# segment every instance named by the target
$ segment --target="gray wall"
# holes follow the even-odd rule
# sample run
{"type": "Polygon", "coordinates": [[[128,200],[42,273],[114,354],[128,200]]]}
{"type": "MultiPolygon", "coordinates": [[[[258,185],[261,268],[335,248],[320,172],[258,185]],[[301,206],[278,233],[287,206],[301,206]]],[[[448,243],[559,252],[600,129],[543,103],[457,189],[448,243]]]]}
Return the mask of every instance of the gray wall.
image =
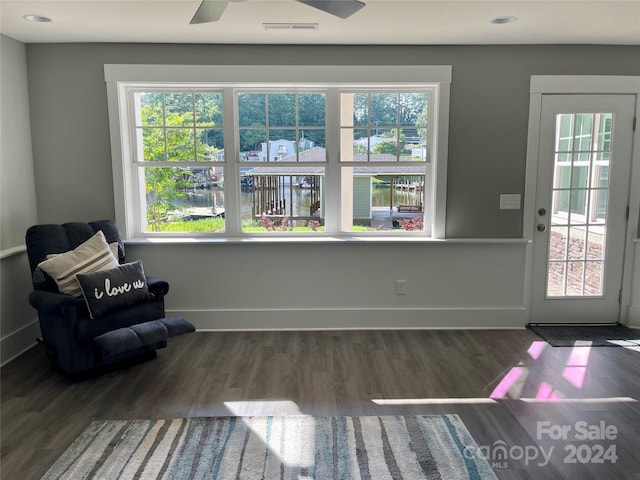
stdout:
{"type": "Polygon", "coordinates": [[[28,304],[27,297],[32,288],[28,263],[23,247],[25,230],[37,222],[34,177],[27,83],[26,45],[0,34],[0,104],[1,108],[0,149],[0,362],[5,362],[33,343],[38,331],[35,312],[28,304]]]}
{"type": "Polygon", "coordinates": [[[519,237],[522,233],[522,211],[500,211],[498,207],[499,193],[524,193],[529,91],[529,79],[532,74],[573,74],[640,75],[640,48],[624,46],[443,46],[432,47],[412,46],[297,46],[86,44],[33,44],[28,46],[29,84],[37,190],[39,194],[38,213],[42,221],[59,221],[114,216],[107,108],[103,70],[104,63],[227,64],[288,64],[304,62],[318,64],[444,64],[453,66],[451,97],[447,215],[446,234],[450,237],[519,237]]]}
{"type": "Polygon", "coordinates": [[[1,164],[0,175],[1,183],[0,196],[0,250],[4,250],[24,244],[24,234],[27,227],[36,223],[36,194],[34,180],[34,170],[32,153],[27,78],[26,45],[3,35],[0,39],[1,57],[1,99],[2,103],[0,157],[1,164]]]}

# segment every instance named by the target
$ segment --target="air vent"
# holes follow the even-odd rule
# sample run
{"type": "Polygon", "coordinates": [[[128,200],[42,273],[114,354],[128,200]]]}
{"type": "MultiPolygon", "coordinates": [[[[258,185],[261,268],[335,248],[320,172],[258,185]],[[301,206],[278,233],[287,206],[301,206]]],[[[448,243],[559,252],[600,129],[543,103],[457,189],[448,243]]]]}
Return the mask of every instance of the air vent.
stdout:
{"type": "Polygon", "coordinates": [[[295,31],[304,30],[319,30],[319,23],[263,23],[264,30],[297,30],[295,31]]]}

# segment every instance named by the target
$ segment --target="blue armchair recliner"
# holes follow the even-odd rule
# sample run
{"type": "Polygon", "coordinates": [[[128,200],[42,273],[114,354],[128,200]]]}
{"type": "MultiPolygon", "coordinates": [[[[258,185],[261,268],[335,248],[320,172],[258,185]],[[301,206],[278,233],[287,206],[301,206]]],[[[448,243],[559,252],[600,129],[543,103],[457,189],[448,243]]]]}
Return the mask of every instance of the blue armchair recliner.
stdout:
{"type": "Polygon", "coordinates": [[[170,285],[164,280],[153,277],[145,277],[152,298],[106,314],[95,319],[91,318],[84,299],[59,293],[56,281],[36,267],[50,254],[63,253],[74,249],[101,230],[108,243],[118,242],[118,263],[125,263],[124,245],[116,224],[108,219],[94,222],[38,225],[30,227],[26,234],[26,246],[32,274],[34,290],[29,296],[29,302],[37,310],[42,336],[39,340],[54,363],[70,376],[79,376],[98,371],[107,366],[156,356],[156,349],[167,347],[167,338],[195,331],[194,326],[182,317],[165,318],[164,299],[170,285]]]}

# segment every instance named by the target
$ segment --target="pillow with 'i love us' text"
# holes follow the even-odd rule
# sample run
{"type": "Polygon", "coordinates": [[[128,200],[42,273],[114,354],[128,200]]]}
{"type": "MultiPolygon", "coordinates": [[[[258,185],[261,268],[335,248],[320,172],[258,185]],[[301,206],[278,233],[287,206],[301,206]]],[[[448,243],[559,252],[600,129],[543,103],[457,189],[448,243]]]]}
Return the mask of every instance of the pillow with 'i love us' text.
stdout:
{"type": "Polygon", "coordinates": [[[97,272],[76,275],[83,293],[91,318],[96,318],[107,313],[133,305],[153,298],[153,294],[149,292],[144,273],[142,261],[137,261],[124,264],[114,268],[97,272]]]}

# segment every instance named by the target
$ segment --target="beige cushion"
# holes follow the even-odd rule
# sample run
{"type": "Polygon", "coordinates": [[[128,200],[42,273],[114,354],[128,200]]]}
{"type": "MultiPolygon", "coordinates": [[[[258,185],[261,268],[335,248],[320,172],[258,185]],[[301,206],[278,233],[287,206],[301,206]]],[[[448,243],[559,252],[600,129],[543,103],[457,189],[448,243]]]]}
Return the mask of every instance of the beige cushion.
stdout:
{"type": "Polygon", "coordinates": [[[38,264],[39,268],[48,274],[57,282],[59,292],[78,297],[82,297],[82,291],[76,278],[76,274],[82,274],[105,270],[117,267],[119,263],[107,243],[103,233],[99,231],[95,235],[72,251],[57,255],[38,264]]]}
{"type": "MultiPolygon", "coordinates": [[[[119,242],[113,242],[108,244],[109,247],[114,258],[118,259],[119,257],[119,242]]],[[[47,260],[58,256],[63,254],[49,254],[45,256],[47,260]]]]}

